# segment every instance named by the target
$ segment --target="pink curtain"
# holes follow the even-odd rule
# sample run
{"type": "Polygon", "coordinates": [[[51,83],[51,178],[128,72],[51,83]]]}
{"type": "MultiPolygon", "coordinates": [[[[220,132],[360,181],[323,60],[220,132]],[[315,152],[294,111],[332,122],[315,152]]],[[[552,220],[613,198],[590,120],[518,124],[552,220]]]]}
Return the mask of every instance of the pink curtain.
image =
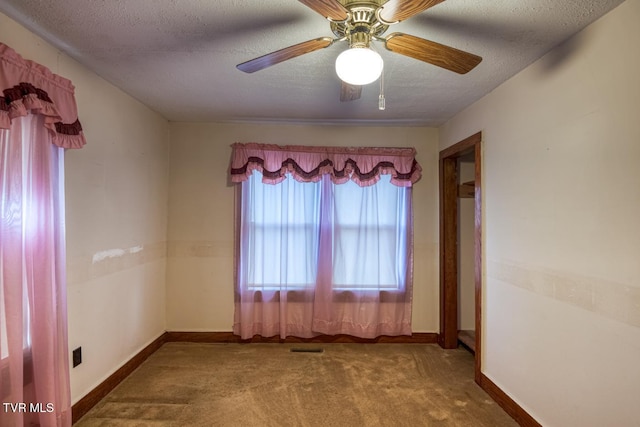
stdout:
{"type": "Polygon", "coordinates": [[[415,159],[416,152],[414,148],[328,147],[306,146],[281,146],[270,144],[248,143],[234,143],[230,168],[231,181],[237,183],[246,181],[255,169],[261,172],[265,183],[275,184],[283,181],[288,173],[299,182],[318,182],[323,175],[328,175],[333,183],[341,184],[351,180],[362,186],[374,185],[382,174],[391,175],[391,181],[394,185],[410,187],[421,178],[421,168],[415,159]]]}
{"type": "Polygon", "coordinates": [[[30,60],[26,60],[5,44],[0,43],[0,90],[2,94],[0,98],[0,129],[10,129],[12,120],[32,113],[43,116],[43,126],[49,130],[51,136],[50,140],[54,145],[65,148],[80,148],[86,144],[85,138],[78,117],[73,84],[67,79],[52,73],[49,69],[30,60]]]}
{"type": "Polygon", "coordinates": [[[0,409],[0,426],[71,426],[71,416],[65,275],[64,182],[64,148],[80,148],[86,143],[77,116],[73,85],[67,80],[50,72],[47,68],[25,59],[0,42],[0,144],[0,393],[3,405],[0,409]]]}
{"type": "Polygon", "coordinates": [[[373,338],[383,335],[411,335],[412,270],[413,260],[411,187],[420,177],[420,167],[415,160],[415,149],[398,149],[319,147],[282,147],[253,144],[235,144],[230,169],[232,180],[242,183],[237,189],[236,274],[234,333],[247,340],[255,335],[308,338],[321,334],[346,334],[364,338],[373,338]]]}
{"type": "Polygon", "coordinates": [[[64,227],[63,188],[63,149],[51,144],[51,134],[44,126],[44,116],[30,115],[13,121],[11,129],[0,131],[0,188],[2,192],[0,232],[0,267],[2,282],[0,289],[2,325],[3,329],[0,350],[2,354],[0,383],[3,402],[26,404],[22,410],[5,406],[0,413],[0,424],[10,426],[34,425],[49,426],[68,426],[71,421],[66,316],[64,227]]]}

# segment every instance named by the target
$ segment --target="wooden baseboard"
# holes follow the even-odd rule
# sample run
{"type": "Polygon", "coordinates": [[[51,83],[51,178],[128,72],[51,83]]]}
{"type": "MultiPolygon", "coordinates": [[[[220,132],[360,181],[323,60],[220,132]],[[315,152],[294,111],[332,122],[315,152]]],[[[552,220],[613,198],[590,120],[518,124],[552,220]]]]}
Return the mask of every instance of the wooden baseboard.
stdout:
{"type": "Polygon", "coordinates": [[[105,380],[76,403],[72,407],[72,422],[75,423],[83,416],[130,374],[144,362],[147,358],[161,347],[166,341],[167,334],[166,332],[143,349],[105,380]]]}
{"type": "Polygon", "coordinates": [[[279,336],[271,337],[254,336],[253,338],[244,340],[230,332],[166,332],[166,342],[184,342],[207,343],[405,343],[436,344],[438,335],[435,333],[415,333],[410,336],[382,336],[372,339],[367,339],[355,337],[347,335],[321,335],[311,338],[306,338],[288,337],[282,340],[279,336]]]}
{"type": "Polygon", "coordinates": [[[492,381],[482,373],[480,373],[478,383],[483,390],[517,422],[520,426],[527,427],[541,427],[541,425],[518,404],[492,381]]]}

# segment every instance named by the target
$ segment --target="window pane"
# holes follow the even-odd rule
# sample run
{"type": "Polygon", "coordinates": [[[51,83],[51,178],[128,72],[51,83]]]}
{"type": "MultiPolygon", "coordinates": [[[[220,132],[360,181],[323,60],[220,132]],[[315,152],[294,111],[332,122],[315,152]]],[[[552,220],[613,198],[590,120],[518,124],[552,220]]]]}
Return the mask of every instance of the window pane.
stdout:
{"type": "Polygon", "coordinates": [[[356,288],[361,289],[372,288],[403,289],[406,270],[406,251],[407,189],[390,184],[390,175],[383,175],[377,184],[369,187],[360,187],[352,182],[333,186],[334,204],[333,251],[333,278],[334,288],[356,288]]]}
{"type": "Polygon", "coordinates": [[[243,269],[247,275],[248,287],[312,287],[315,283],[319,225],[320,183],[300,183],[289,177],[282,183],[275,185],[261,183],[262,175],[255,170],[249,180],[243,183],[243,226],[246,232],[243,259],[243,269]]]}

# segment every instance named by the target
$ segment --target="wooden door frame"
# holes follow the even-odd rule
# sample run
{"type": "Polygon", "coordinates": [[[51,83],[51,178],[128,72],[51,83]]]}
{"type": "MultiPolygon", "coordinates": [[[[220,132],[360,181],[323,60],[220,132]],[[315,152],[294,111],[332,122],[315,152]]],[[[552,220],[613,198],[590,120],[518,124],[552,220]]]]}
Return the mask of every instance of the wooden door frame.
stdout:
{"type": "Polygon", "coordinates": [[[474,271],[475,293],[475,381],[479,383],[481,378],[482,296],[482,195],[481,191],[482,165],[482,152],[481,148],[482,134],[479,132],[440,152],[439,161],[440,187],[439,191],[440,201],[440,332],[438,336],[438,342],[441,347],[449,349],[458,347],[458,317],[457,242],[458,220],[458,176],[457,159],[462,156],[473,153],[475,158],[474,213],[474,271]]]}

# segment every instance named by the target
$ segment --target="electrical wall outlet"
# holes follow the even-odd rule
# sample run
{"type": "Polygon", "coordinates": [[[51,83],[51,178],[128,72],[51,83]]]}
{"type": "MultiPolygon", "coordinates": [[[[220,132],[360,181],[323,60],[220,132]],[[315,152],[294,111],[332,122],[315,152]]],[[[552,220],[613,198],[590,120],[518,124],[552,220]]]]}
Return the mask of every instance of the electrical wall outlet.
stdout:
{"type": "Polygon", "coordinates": [[[81,347],[77,347],[79,348],[74,349],[72,353],[73,367],[74,368],[80,364],[82,363],[82,352],[81,347]]]}

